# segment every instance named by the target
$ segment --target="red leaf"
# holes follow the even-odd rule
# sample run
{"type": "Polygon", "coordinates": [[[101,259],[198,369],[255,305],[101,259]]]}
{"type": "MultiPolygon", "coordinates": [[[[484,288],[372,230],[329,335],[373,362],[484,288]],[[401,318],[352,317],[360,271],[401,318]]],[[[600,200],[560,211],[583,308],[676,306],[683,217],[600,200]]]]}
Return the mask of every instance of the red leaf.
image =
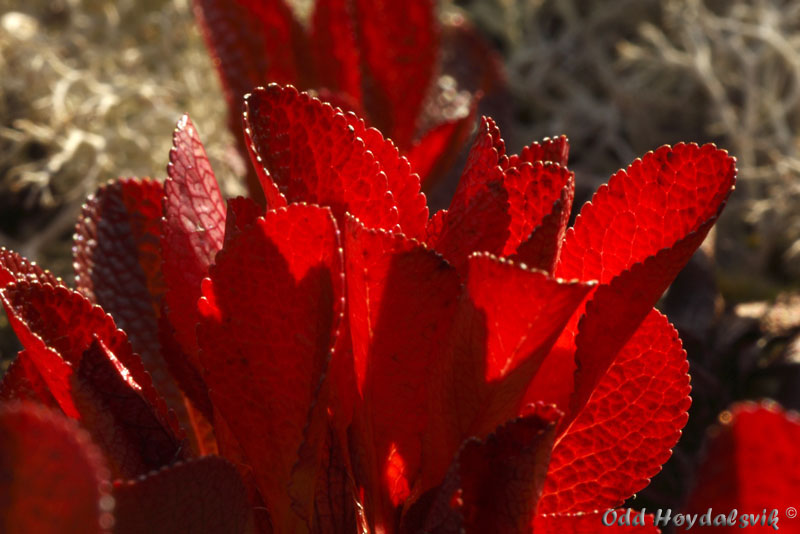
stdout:
{"type": "Polygon", "coordinates": [[[439,252],[462,273],[466,270],[468,256],[475,251],[486,252],[497,255],[501,254],[509,237],[509,227],[511,219],[508,197],[508,193],[503,186],[500,168],[495,166],[493,173],[497,177],[484,185],[471,196],[468,204],[452,206],[446,211],[440,211],[442,217],[436,224],[441,228],[429,229],[427,244],[439,252]]]}
{"type": "Polygon", "coordinates": [[[376,126],[396,142],[401,149],[409,147],[416,133],[417,125],[416,121],[428,92],[436,70],[439,48],[439,29],[434,2],[430,0],[411,2],[394,2],[386,0],[356,0],[357,18],[361,48],[369,75],[366,107],[376,126]]]}
{"type": "Polygon", "coordinates": [[[234,467],[223,459],[212,455],[172,466],[133,481],[115,482],[113,495],[116,502],[114,534],[170,534],[178,532],[188,532],[200,534],[242,534],[252,527],[252,520],[243,485],[234,467]]]}
{"type": "Polygon", "coordinates": [[[420,190],[420,180],[418,175],[414,174],[407,159],[401,156],[392,141],[384,138],[380,131],[374,128],[367,128],[364,121],[352,114],[347,114],[348,122],[359,138],[363,140],[366,149],[374,155],[387,179],[388,186],[396,203],[399,217],[399,223],[403,233],[407,236],[416,239],[421,239],[425,234],[429,214],[426,197],[420,190]]]}
{"type": "Polygon", "coordinates": [[[671,449],[677,441],[688,417],[686,412],[690,404],[688,364],[677,333],[664,316],[653,310],[623,348],[608,371],[595,388],[589,401],[575,420],[559,438],[553,453],[543,495],[538,508],[539,513],[571,513],[596,509],[603,510],[620,505],[628,497],[645,487],[669,457],[671,449]]]}
{"type": "Polygon", "coordinates": [[[541,405],[533,408],[532,413],[502,425],[483,442],[475,438],[465,441],[453,463],[424,525],[424,532],[464,532],[468,534],[489,532],[528,533],[546,474],[555,435],[556,425],[561,413],[551,407],[541,405]]]}
{"type": "MultiPolygon", "coordinates": [[[[357,135],[348,118],[336,109],[290,87],[283,88],[273,84],[266,88],[260,88],[249,95],[245,102],[245,124],[252,143],[251,148],[263,163],[271,178],[289,202],[309,202],[329,206],[339,222],[347,210],[371,227],[394,229],[400,220],[397,206],[389,188],[388,180],[375,156],[369,151],[365,140],[357,135]]],[[[267,183],[265,191],[272,187],[267,183]]]]}
{"type": "MultiPolygon", "coordinates": [[[[95,403],[76,399],[72,377],[76,371],[81,377],[82,361],[91,345],[98,340],[120,365],[114,368],[126,376],[125,382],[134,382],[139,387],[139,393],[153,410],[161,425],[172,435],[177,446],[184,436],[173,414],[167,410],[163,400],[154,389],[151,380],[138,356],[134,354],[124,332],[117,329],[113,319],[97,306],[93,306],[80,294],[63,287],[20,282],[0,291],[11,324],[22,344],[28,351],[55,398],[68,416],[83,419],[103,416],[95,403]]],[[[91,432],[110,432],[108,428],[100,426],[91,432]]],[[[99,357],[90,350],[93,359],[90,363],[96,363],[99,357]]],[[[163,455],[177,454],[174,449],[170,452],[163,455]]],[[[107,421],[99,420],[99,425],[104,425],[107,421]]]]}
{"type": "Polygon", "coordinates": [[[346,453],[342,449],[340,442],[332,427],[330,427],[322,452],[315,499],[313,534],[350,534],[354,532],[364,532],[358,528],[357,509],[362,508],[356,494],[352,471],[346,458],[346,453]]]}
{"type": "Polygon", "coordinates": [[[578,367],[568,421],[579,411],[616,355],[702,241],[720,213],[733,187],[736,172],[734,159],[712,145],[703,146],[680,144],[673,148],[665,146],[635,162],[625,171],[618,171],[607,185],[600,188],[591,202],[584,206],[573,228],[567,231],[556,272],[557,276],[582,279],[597,279],[603,284],[594,295],[579,326],[575,357],[578,367]]]}
{"type": "Polygon", "coordinates": [[[705,223],[716,220],[734,184],[736,170],[734,159],[712,145],[679,144],[674,147],[664,146],[646,155],[612,177],[607,186],[602,186],[595,194],[591,202],[583,206],[573,228],[567,232],[556,274],[566,279],[598,280],[603,284],[663,249],[671,248],[691,234],[700,232],[705,223]]]}
{"type": "Polygon", "coordinates": [[[167,179],[165,185],[163,233],[161,239],[164,278],[168,288],[165,297],[168,316],[175,329],[175,336],[193,365],[197,367],[197,346],[195,329],[198,321],[196,306],[200,293],[200,285],[214,259],[215,254],[221,249],[224,239],[226,208],[215,177],[197,132],[188,115],[184,115],[178,123],[174,132],[167,179]]]}
{"type": "Polygon", "coordinates": [[[25,351],[20,351],[17,357],[10,365],[6,371],[0,384],[0,401],[11,401],[15,400],[36,402],[42,404],[51,409],[59,409],[59,404],[53,396],[47,383],[42,377],[29,353],[25,351]]]}
{"type": "Polygon", "coordinates": [[[414,171],[419,174],[423,190],[430,191],[447,173],[451,169],[468,138],[473,128],[477,111],[477,99],[473,98],[469,111],[465,116],[449,120],[438,124],[423,134],[421,138],[414,142],[406,155],[410,162],[414,171]]]}
{"type": "Polygon", "coordinates": [[[181,414],[185,411],[183,398],[166,367],[159,338],[159,322],[165,289],[161,266],[162,261],[160,246],[163,189],[160,183],[151,180],[123,179],[104,185],[86,202],[78,221],[74,238],[74,263],[77,289],[112,315],[117,323],[128,335],[134,350],[141,355],[143,362],[153,381],[172,409],[181,414]]]}
{"type": "Polygon", "coordinates": [[[378,230],[367,230],[355,219],[348,217],[345,226],[349,313],[357,387],[359,394],[355,430],[359,435],[359,457],[366,464],[363,468],[368,477],[366,505],[377,517],[368,518],[378,523],[391,521],[393,510],[405,500],[420,469],[422,435],[428,423],[428,371],[444,349],[460,291],[460,283],[457,273],[442,258],[419,243],[402,235],[378,230]]]}
{"type": "MultiPolygon", "coordinates": [[[[562,191],[573,189],[569,186],[574,180],[574,174],[558,164],[537,161],[533,164],[526,162],[521,163],[516,167],[510,167],[504,172],[503,183],[508,195],[510,217],[509,235],[502,252],[504,256],[512,255],[533,231],[542,225],[545,217],[553,212],[555,203],[562,197],[562,191]]],[[[546,231],[561,237],[566,229],[566,221],[572,202],[566,210],[566,217],[559,217],[551,223],[555,228],[546,231]]],[[[554,238],[552,242],[554,247],[557,242],[554,238]]]]}
{"type": "Polygon", "coordinates": [[[301,70],[308,62],[299,62],[298,54],[304,54],[305,38],[302,29],[292,12],[283,0],[268,0],[261,2],[253,2],[246,0],[231,2],[215,0],[195,0],[195,12],[207,46],[218,69],[232,114],[238,116],[243,96],[254,88],[267,82],[275,82],[285,84],[298,84],[301,80],[301,70]]]}
{"type": "Polygon", "coordinates": [[[351,11],[352,7],[347,0],[316,0],[311,23],[310,43],[316,69],[318,84],[334,92],[343,93],[360,105],[362,98],[360,63],[361,58],[356,39],[356,33],[351,11]]]}
{"type": "Polygon", "coordinates": [[[310,519],[315,488],[293,486],[291,498],[286,488],[309,468],[315,473],[324,435],[324,402],[317,400],[317,393],[341,322],[343,291],[343,267],[337,227],[329,210],[307,205],[294,205],[278,210],[271,210],[253,226],[246,229],[223,249],[203,286],[203,296],[199,302],[201,325],[198,330],[202,362],[212,401],[230,427],[256,477],[276,530],[291,529],[310,519]],[[300,448],[310,443],[319,445],[298,464],[300,448]]]}
{"type": "Polygon", "coordinates": [[[562,135],[556,138],[546,138],[540,142],[535,142],[523,148],[519,155],[513,155],[509,157],[509,167],[516,167],[525,162],[531,163],[542,162],[554,162],[566,167],[568,163],[569,144],[566,136],[562,135]]]}
{"type": "Polygon", "coordinates": [[[70,421],[44,408],[27,403],[19,404],[0,404],[0,526],[5,534],[82,534],[105,533],[113,521],[110,514],[114,502],[108,494],[107,472],[101,454],[91,443],[87,434],[70,421]]]}
{"type": "Polygon", "coordinates": [[[18,281],[25,281],[47,283],[54,285],[63,285],[61,280],[48,271],[40,267],[34,262],[28,260],[22,256],[4,247],[0,247],[0,289],[13,282],[18,281]]]}
{"type": "Polygon", "coordinates": [[[462,207],[468,205],[477,192],[483,189],[487,183],[501,179],[501,171],[508,167],[508,159],[505,153],[505,144],[501,136],[499,129],[493,120],[488,117],[482,117],[478,132],[470,149],[468,160],[460,178],[456,191],[450,205],[451,210],[458,206],[462,207]]]}
{"type": "Polygon", "coordinates": [[[36,349],[42,344],[52,349],[73,367],[77,367],[85,350],[89,348],[96,335],[131,373],[137,383],[151,382],[141,365],[141,361],[133,352],[125,333],[117,328],[112,318],[98,306],[92,304],[81,294],[61,286],[57,287],[46,284],[19,282],[0,292],[10,323],[23,346],[28,350],[36,349]]]}
{"type": "Polygon", "coordinates": [[[570,317],[589,291],[590,286],[578,283],[566,283],[486,255],[476,254],[469,258],[467,285],[447,348],[428,372],[438,382],[431,386],[437,394],[431,411],[430,450],[425,449],[426,473],[423,491],[440,481],[454,453],[465,438],[472,436],[483,438],[504,422],[518,415],[525,390],[570,317]]]}
{"type": "Polygon", "coordinates": [[[248,227],[256,223],[257,219],[264,214],[264,210],[251,199],[242,197],[237,197],[228,200],[226,221],[224,243],[226,244],[248,227]]]}
{"type": "Polygon", "coordinates": [[[177,426],[164,404],[150,383],[139,384],[131,377],[131,373],[119,361],[100,341],[96,340],[85,352],[72,378],[72,395],[83,425],[106,454],[114,477],[133,478],[186,457],[188,452],[184,450],[183,433],[177,426]]]}
{"type": "Polygon", "coordinates": [[[516,261],[522,262],[530,267],[552,273],[557,263],[570,215],[574,196],[574,180],[571,176],[562,189],[559,197],[553,204],[550,212],[545,215],[530,235],[525,238],[511,257],[516,261]]]}
{"type": "Polygon", "coordinates": [[[633,510],[615,510],[616,516],[609,512],[606,521],[612,521],[615,516],[617,521],[630,518],[631,525],[625,525],[613,524],[607,527],[603,522],[604,515],[608,511],[593,511],[585,513],[536,515],[532,530],[537,534],[596,534],[600,532],[612,534],[620,533],[631,534],[659,534],[659,529],[653,525],[654,516],[645,514],[644,519],[644,525],[632,525],[634,520],[640,513],[633,510]]]}
{"type": "MultiPolygon", "coordinates": [[[[797,489],[800,485],[800,465],[797,461],[797,444],[800,439],[800,420],[795,413],[784,411],[779,405],[764,403],[738,403],[720,416],[721,425],[714,429],[706,449],[705,459],[697,473],[696,483],[687,505],[687,512],[703,514],[712,507],[712,519],[719,513],[727,513],[736,508],[740,514],[736,525],[729,527],[719,526],[698,530],[712,532],[740,532],[744,514],[755,514],[759,520],[763,509],[768,515],[776,509],[779,519],[777,525],[781,532],[798,532],[800,520],[790,517],[786,511],[790,507],[797,507],[797,489]]],[[[757,532],[775,531],[773,527],[750,525],[748,529],[757,532]]]]}

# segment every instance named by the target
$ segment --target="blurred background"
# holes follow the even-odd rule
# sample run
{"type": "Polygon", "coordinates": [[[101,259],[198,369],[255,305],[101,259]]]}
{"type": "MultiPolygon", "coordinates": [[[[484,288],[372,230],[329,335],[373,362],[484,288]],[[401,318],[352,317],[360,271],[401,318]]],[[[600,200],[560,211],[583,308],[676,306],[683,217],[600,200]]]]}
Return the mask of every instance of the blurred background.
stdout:
{"type": "MultiPolygon", "coordinates": [[[[442,16],[460,13],[471,19],[504,59],[511,95],[498,112],[511,153],[537,138],[565,134],[571,139],[570,164],[578,185],[576,209],[614,172],[660,144],[683,141],[714,142],[738,157],[738,186],[714,232],[659,304],[680,331],[691,362],[694,404],[684,437],[666,468],[632,507],[655,503],[677,507],[689,487],[707,426],[734,400],[769,397],[800,410],[800,3],[787,0],[466,0],[443,2],[442,16]]],[[[164,176],[174,123],[186,111],[197,125],[226,195],[242,194],[244,169],[227,128],[226,107],[218,79],[193,17],[191,0],[0,0],[0,244],[39,262],[71,283],[71,235],[81,204],[98,184],[119,176],[164,176]]],[[[2,314],[0,318],[0,357],[5,367],[18,348],[2,314]]],[[[308,11],[310,1],[297,0],[295,7],[301,16],[308,11]]]]}

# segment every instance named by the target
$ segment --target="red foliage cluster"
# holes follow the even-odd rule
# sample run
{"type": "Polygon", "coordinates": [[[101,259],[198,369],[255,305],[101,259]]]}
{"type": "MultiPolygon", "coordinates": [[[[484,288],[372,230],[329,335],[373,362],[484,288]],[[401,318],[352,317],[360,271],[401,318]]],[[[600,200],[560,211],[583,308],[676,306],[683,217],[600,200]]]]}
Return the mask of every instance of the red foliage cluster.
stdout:
{"type": "Polygon", "coordinates": [[[242,98],[255,87],[271,82],[293,85],[303,90],[314,90],[321,99],[345,110],[354,112],[389,137],[410,161],[426,189],[449,170],[472,130],[478,101],[483,93],[496,92],[504,84],[501,63],[488,46],[464,19],[453,19],[443,26],[438,20],[435,0],[404,2],[384,0],[316,0],[306,29],[285,0],[253,1],[195,0],[195,11],[210,52],[218,69],[229,107],[232,131],[241,140],[240,117],[242,98]],[[435,81],[444,68],[467,93],[444,105],[427,105],[441,100],[435,81]],[[442,65],[444,50],[457,57],[456,65],[442,65]]]}
{"type": "MultiPolygon", "coordinates": [[[[615,174],[582,209],[572,228],[566,228],[575,188],[564,137],[530,145],[517,155],[509,155],[492,120],[483,119],[451,206],[430,218],[418,177],[390,140],[355,116],[291,88],[272,85],[246,97],[245,137],[269,206],[265,212],[249,199],[224,201],[194,126],[186,116],[177,124],[166,182],[123,178],[101,188],[86,204],[75,233],[75,290],[11,251],[0,254],[0,298],[24,348],[0,385],[0,494],[12,496],[0,517],[8,532],[139,532],[413,533],[420,532],[597,532],[603,510],[620,505],[660,470],[686,421],[689,398],[688,365],[675,329],[652,307],[715,222],[734,184],[734,159],[711,145],[663,146],[615,174]]],[[[653,525],[602,530],[655,532],[653,525]]]]}

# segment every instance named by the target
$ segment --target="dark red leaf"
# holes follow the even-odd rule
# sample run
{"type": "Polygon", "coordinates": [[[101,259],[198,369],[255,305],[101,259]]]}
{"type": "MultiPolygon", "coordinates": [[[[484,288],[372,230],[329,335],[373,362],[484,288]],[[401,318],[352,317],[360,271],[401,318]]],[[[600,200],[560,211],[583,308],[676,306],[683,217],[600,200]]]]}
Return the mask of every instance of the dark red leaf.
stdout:
{"type": "Polygon", "coordinates": [[[358,434],[358,457],[366,464],[363,468],[368,478],[366,505],[376,516],[368,518],[378,524],[394,516],[393,508],[399,507],[407,497],[420,469],[422,435],[428,423],[428,371],[445,347],[461,289],[458,274],[442,258],[419,243],[404,236],[379,230],[367,230],[355,219],[348,217],[345,226],[345,243],[348,287],[349,323],[352,337],[357,389],[359,394],[355,430],[358,434]]]}
{"type": "Polygon", "coordinates": [[[538,513],[571,513],[590,510],[603,510],[617,506],[630,496],[645,487],[666,461],[688,418],[687,411],[690,404],[688,364],[677,333],[662,314],[653,310],[622,349],[606,374],[597,385],[589,401],[575,420],[559,438],[553,453],[543,495],[538,508],[538,513]]]}
{"type": "MultiPolygon", "coordinates": [[[[740,403],[720,415],[721,425],[715,428],[706,447],[705,458],[697,474],[696,484],[688,501],[687,512],[704,514],[712,507],[712,519],[719,513],[727,514],[735,508],[739,513],[737,524],[729,527],[717,526],[697,529],[704,532],[741,532],[744,514],[755,514],[760,521],[763,509],[768,514],[777,509],[778,519],[777,527],[782,532],[799,532],[800,519],[789,516],[788,507],[797,507],[797,489],[800,485],[800,465],[797,461],[797,444],[800,439],[800,420],[796,413],[784,411],[780,406],[765,402],[760,404],[740,403]]],[[[747,530],[757,532],[775,532],[773,526],[748,526],[747,530]]]]}
{"type": "Polygon", "coordinates": [[[407,149],[415,136],[418,125],[416,121],[433,80],[437,65],[440,38],[435,3],[431,0],[422,0],[414,2],[394,2],[387,0],[356,0],[360,47],[368,73],[365,107],[378,128],[396,142],[401,149],[407,149]]]}
{"type": "Polygon", "coordinates": [[[298,84],[301,80],[301,71],[308,62],[298,63],[298,55],[306,45],[303,31],[288,5],[282,0],[267,0],[262,2],[242,1],[195,0],[195,14],[200,24],[205,41],[221,77],[229,105],[233,115],[238,115],[243,96],[255,87],[268,82],[287,84],[298,84]]]}
{"type": "Polygon", "coordinates": [[[322,452],[314,505],[314,523],[312,531],[315,534],[348,534],[364,531],[358,529],[357,509],[360,508],[351,469],[340,441],[331,425],[322,452]]]}
{"type": "Polygon", "coordinates": [[[343,264],[337,227],[329,210],[307,205],[294,205],[271,211],[233,239],[218,256],[209,278],[205,280],[199,307],[202,319],[198,331],[202,362],[212,401],[230,428],[255,476],[276,530],[293,529],[310,520],[313,504],[314,488],[294,484],[309,470],[315,475],[324,436],[325,404],[317,395],[340,326],[343,301],[343,264]],[[304,449],[302,463],[298,463],[302,445],[304,449]],[[309,452],[309,443],[318,445],[309,452]]]}
{"type": "MultiPolygon", "coordinates": [[[[357,135],[348,118],[331,106],[293,88],[271,85],[266,88],[260,88],[249,95],[245,102],[245,122],[252,149],[269,172],[269,177],[290,202],[308,202],[329,206],[339,222],[347,210],[371,227],[394,229],[400,221],[398,207],[390,190],[388,179],[375,155],[369,151],[365,140],[357,135]]],[[[267,182],[265,192],[273,187],[267,182]]]]}
{"type": "Polygon", "coordinates": [[[6,371],[0,384],[0,401],[32,401],[42,404],[51,409],[59,409],[59,404],[53,396],[47,383],[42,377],[29,353],[25,351],[20,351],[17,357],[10,365],[6,371]]]}
{"type": "Polygon", "coordinates": [[[246,228],[251,225],[255,224],[256,220],[263,215],[264,210],[251,199],[242,197],[237,197],[228,200],[226,223],[224,242],[227,243],[246,228]]]}
{"type": "Polygon", "coordinates": [[[116,323],[127,333],[134,350],[139,354],[158,391],[162,394],[170,407],[184,418],[184,400],[165,363],[159,338],[159,322],[165,289],[161,266],[162,262],[160,244],[163,188],[160,183],[152,180],[122,179],[104,185],[86,201],[76,227],[73,250],[77,289],[115,318],[116,323]]]}
{"type": "Polygon", "coordinates": [[[164,280],[169,288],[165,295],[168,316],[175,330],[175,336],[192,364],[197,366],[197,346],[195,329],[198,321],[196,306],[197,300],[200,296],[200,285],[224,240],[226,208],[215,177],[197,132],[188,115],[184,115],[178,123],[174,132],[167,177],[164,187],[164,218],[161,242],[164,280]]]}
{"type": "Polygon", "coordinates": [[[537,534],[596,534],[600,532],[612,534],[659,534],[660,530],[654,526],[654,515],[644,514],[644,525],[632,524],[641,511],[629,510],[615,510],[616,516],[611,511],[605,519],[612,522],[615,516],[617,521],[629,519],[631,524],[622,526],[617,523],[607,527],[603,522],[604,515],[607,511],[598,511],[582,512],[571,514],[551,514],[537,515],[533,525],[533,531],[537,534]]]}
{"type": "Polygon", "coordinates": [[[438,124],[426,132],[411,146],[406,155],[410,162],[414,171],[419,174],[423,190],[430,191],[447,173],[451,169],[474,127],[477,110],[477,99],[473,98],[469,111],[465,116],[448,120],[438,124]]]}
{"type": "Polygon", "coordinates": [[[62,285],[62,281],[48,271],[40,267],[34,262],[28,260],[22,256],[4,247],[0,247],[0,289],[13,282],[26,280],[32,282],[50,283],[52,285],[62,285]]]}
{"type": "Polygon", "coordinates": [[[360,63],[361,57],[356,40],[356,31],[354,23],[351,3],[346,0],[317,0],[314,4],[310,35],[310,44],[316,70],[318,85],[334,92],[343,93],[360,105],[362,98],[360,63]]]}
{"type": "Polygon", "coordinates": [[[17,404],[0,404],[0,530],[7,534],[93,534],[106,533],[113,522],[110,514],[115,501],[109,496],[108,475],[101,454],[91,442],[88,435],[71,421],[42,407],[27,403],[17,404]]]}
{"type": "MultiPolygon", "coordinates": [[[[150,407],[166,432],[173,436],[175,444],[180,444],[184,436],[173,413],[168,410],[163,400],[156,391],[138,356],[134,354],[124,332],[117,329],[112,318],[80,294],[63,287],[54,287],[48,284],[34,284],[19,282],[0,291],[11,324],[25,349],[30,352],[31,357],[56,400],[67,415],[84,420],[103,416],[99,405],[83,399],[79,402],[75,395],[74,373],[78,373],[80,379],[83,358],[95,340],[100,341],[105,349],[104,354],[111,354],[118,363],[113,369],[126,376],[124,381],[131,387],[135,382],[139,394],[150,407]]],[[[90,431],[100,433],[120,430],[114,427],[100,426],[90,431]]],[[[87,353],[93,355],[92,363],[98,360],[96,349],[87,353]]],[[[114,425],[106,420],[99,420],[98,425],[114,425]]],[[[171,454],[176,454],[174,447],[171,454]]]]}
{"type": "Polygon", "coordinates": [[[464,443],[450,469],[424,526],[424,532],[462,532],[473,534],[489,532],[528,533],[533,520],[537,502],[542,489],[555,436],[556,425],[561,413],[551,407],[541,405],[532,408],[530,414],[506,423],[483,441],[473,438],[464,443]]]}
{"type": "Polygon", "coordinates": [[[83,425],[105,453],[115,478],[133,478],[186,457],[189,451],[185,450],[184,435],[176,426],[163,401],[149,383],[139,384],[131,377],[131,373],[119,361],[98,339],[85,352],[72,376],[72,395],[83,425]]]}
{"type": "Polygon", "coordinates": [[[431,414],[429,449],[425,449],[426,475],[422,490],[427,490],[441,480],[453,455],[465,438],[472,436],[483,438],[504,422],[518,416],[525,390],[570,317],[588,293],[590,286],[578,283],[567,283],[484,254],[475,254],[469,258],[466,288],[447,348],[428,372],[436,383],[430,387],[436,394],[431,414]]]}
{"type": "Polygon", "coordinates": [[[252,520],[243,485],[234,467],[223,459],[213,455],[168,467],[136,480],[115,482],[113,493],[116,502],[114,534],[171,534],[181,532],[204,534],[244,534],[252,529],[252,520]]]}

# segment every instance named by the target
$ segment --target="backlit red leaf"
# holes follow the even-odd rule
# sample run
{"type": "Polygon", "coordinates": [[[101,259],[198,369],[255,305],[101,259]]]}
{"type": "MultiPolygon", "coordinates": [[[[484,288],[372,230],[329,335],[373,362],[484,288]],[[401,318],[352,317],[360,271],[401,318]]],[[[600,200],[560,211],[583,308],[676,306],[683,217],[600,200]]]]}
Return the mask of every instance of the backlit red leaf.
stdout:
{"type": "Polygon", "coordinates": [[[198,321],[196,303],[200,295],[200,285],[224,240],[226,208],[215,177],[196,129],[186,114],[178,123],[174,132],[167,177],[164,187],[164,218],[161,242],[164,280],[169,288],[165,296],[168,316],[175,330],[175,336],[192,363],[197,367],[197,347],[195,329],[198,321]]]}
{"type": "Polygon", "coordinates": [[[52,409],[59,409],[59,404],[53,396],[47,383],[42,377],[29,353],[25,351],[20,351],[17,357],[9,366],[0,382],[0,401],[33,401],[44,405],[52,409]]]}
{"type": "MultiPolygon", "coordinates": [[[[800,465],[797,461],[797,444],[800,439],[800,420],[796,413],[784,411],[780,406],[766,402],[761,404],[749,403],[738,403],[720,416],[721,425],[712,431],[705,453],[705,459],[698,472],[695,486],[687,506],[687,512],[703,514],[712,507],[712,518],[735,509],[740,513],[736,524],[729,527],[720,526],[697,529],[704,532],[741,532],[742,515],[755,513],[760,522],[763,509],[768,514],[777,509],[779,519],[777,525],[781,532],[800,532],[800,519],[789,516],[788,507],[797,507],[797,489],[800,485],[800,465]]],[[[746,528],[755,532],[776,531],[772,526],[750,526],[746,528]]]]}
{"type": "Polygon", "coordinates": [[[429,191],[443,178],[453,165],[473,129],[477,110],[477,100],[475,99],[467,114],[462,117],[451,119],[436,125],[425,133],[411,146],[406,155],[410,162],[414,171],[419,174],[423,190],[429,191]]]}
{"type": "Polygon", "coordinates": [[[574,197],[574,180],[571,176],[562,189],[559,197],[553,204],[549,212],[542,218],[540,223],[536,226],[531,234],[527,236],[517,248],[515,254],[511,255],[511,259],[524,263],[530,267],[540,269],[549,273],[553,272],[557,263],[569,219],[574,197]]]}
{"type": "Polygon", "coordinates": [[[189,451],[184,449],[183,434],[171,419],[164,403],[149,383],[141,384],[136,383],[129,372],[100,341],[96,340],[85,352],[71,379],[72,395],[83,425],[90,433],[93,439],[106,454],[114,477],[131,478],[172,463],[187,456],[189,451]]]}
{"type": "Polygon", "coordinates": [[[356,40],[356,30],[354,22],[351,3],[346,0],[317,0],[314,5],[309,39],[319,86],[324,87],[334,92],[344,93],[356,103],[360,103],[362,95],[360,64],[361,56],[356,40]]]}
{"type": "MultiPolygon", "coordinates": [[[[252,143],[251,147],[269,173],[269,177],[290,202],[310,202],[330,207],[339,222],[346,211],[356,216],[368,226],[393,230],[400,221],[397,204],[389,188],[389,182],[374,154],[368,150],[365,140],[357,135],[348,118],[336,109],[290,87],[271,85],[266,88],[259,88],[249,95],[245,102],[245,124],[252,143]]],[[[265,192],[274,186],[266,184],[265,192]]]]}
{"type": "Polygon", "coordinates": [[[32,282],[50,283],[52,285],[60,285],[61,281],[56,276],[20,255],[4,247],[0,247],[0,289],[15,281],[26,280],[32,282]]]}
{"type": "Polygon", "coordinates": [[[568,140],[566,136],[562,135],[555,138],[546,138],[540,142],[534,142],[523,148],[519,155],[513,155],[509,157],[509,167],[516,167],[525,162],[531,163],[540,162],[552,162],[557,163],[562,166],[567,166],[568,162],[569,146],[568,140]]]}
{"type": "Polygon", "coordinates": [[[429,373],[436,382],[431,387],[435,393],[430,430],[430,450],[425,450],[426,465],[425,490],[440,481],[454,453],[465,438],[472,436],[483,438],[504,422],[518,416],[525,390],[570,317],[590,290],[590,286],[578,283],[567,283],[487,255],[476,254],[469,258],[466,293],[462,298],[448,346],[429,373]]]}
{"type": "Polygon", "coordinates": [[[359,434],[358,455],[367,465],[363,468],[371,480],[369,487],[376,493],[367,495],[367,505],[378,517],[369,519],[379,523],[393,516],[392,508],[401,505],[420,470],[422,434],[428,424],[429,370],[445,346],[461,289],[457,273],[442,258],[419,243],[400,235],[378,230],[366,230],[356,219],[348,218],[345,225],[349,315],[358,392],[357,415],[354,425],[359,434]]]}
{"type": "Polygon", "coordinates": [[[686,413],[690,403],[688,363],[676,331],[660,313],[653,310],[622,349],[605,376],[600,380],[589,401],[575,420],[559,438],[554,450],[543,495],[538,508],[539,513],[571,513],[595,509],[603,510],[620,505],[624,500],[647,485],[669,457],[671,449],[677,441],[688,417],[686,413]]]}
{"type": "Polygon", "coordinates": [[[678,144],[674,148],[665,146],[635,162],[625,171],[618,171],[607,185],[600,188],[591,202],[583,207],[574,227],[567,231],[556,272],[558,276],[582,279],[598,279],[602,284],[587,307],[575,343],[578,369],[568,421],[579,411],[616,355],[703,240],[721,211],[733,187],[736,172],[734,159],[712,145],[678,144]]]}
{"type": "Polygon", "coordinates": [[[241,108],[241,98],[255,87],[268,82],[287,84],[299,84],[301,70],[307,63],[298,63],[297,53],[305,46],[302,29],[294,17],[291,10],[283,0],[268,0],[261,2],[243,1],[195,0],[195,13],[202,29],[206,44],[219,71],[231,110],[235,116],[241,108]]]}
{"type": "Polygon", "coordinates": [[[367,128],[365,122],[352,114],[347,114],[348,124],[353,128],[357,136],[364,142],[366,150],[372,153],[380,165],[381,171],[386,175],[388,187],[391,192],[397,207],[401,230],[406,236],[417,239],[424,237],[429,214],[426,197],[420,190],[420,181],[419,177],[410,166],[409,162],[405,157],[401,157],[392,140],[384,138],[380,131],[374,128],[367,128]]]}
{"type": "Polygon", "coordinates": [[[426,520],[424,532],[461,532],[476,534],[487,532],[528,533],[546,474],[555,435],[557,421],[561,414],[551,407],[541,406],[533,407],[530,414],[506,423],[482,441],[475,438],[466,441],[458,453],[426,520]]]}
{"type": "Polygon", "coordinates": [[[183,398],[167,369],[159,339],[159,322],[165,289],[161,266],[162,261],[160,246],[163,189],[160,183],[152,180],[123,179],[106,184],[90,197],[84,206],[76,227],[73,250],[77,289],[115,318],[116,323],[126,332],[134,349],[140,356],[153,381],[172,409],[179,413],[183,412],[183,398]]]}
{"type": "Polygon", "coordinates": [[[596,192],[591,202],[583,206],[573,228],[568,230],[556,274],[561,278],[588,280],[598,280],[604,284],[627,269],[666,248],[670,248],[693,232],[699,232],[704,223],[716,219],[733,187],[735,178],[735,160],[724,151],[710,145],[679,144],[672,147],[664,146],[636,161],[626,169],[618,172],[596,192]]]}
{"type": "Polygon", "coordinates": [[[255,476],[276,530],[295,529],[310,520],[315,487],[293,485],[291,495],[286,489],[309,468],[315,475],[324,436],[325,402],[318,402],[318,392],[340,324],[343,298],[343,266],[337,227],[329,210],[307,205],[294,205],[270,212],[229,242],[219,255],[209,277],[203,284],[203,298],[198,302],[202,319],[198,332],[203,366],[212,401],[230,428],[255,476]],[[303,463],[299,463],[301,446],[305,446],[303,463]],[[308,451],[309,443],[318,443],[316,450],[308,451]]]}
{"type": "MultiPolygon", "coordinates": [[[[515,167],[510,167],[504,172],[503,183],[508,195],[510,217],[509,234],[503,250],[503,256],[512,255],[534,230],[543,224],[545,217],[553,212],[555,203],[562,197],[562,192],[565,188],[570,189],[569,184],[574,181],[574,175],[564,167],[555,163],[544,163],[537,161],[533,164],[524,162],[515,167]]],[[[566,230],[566,224],[560,225],[564,217],[559,217],[550,224],[557,225],[551,232],[557,236],[566,230]]],[[[565,207],[568,214],[571,206],[565,207]]]]}
{"type": "Polygon", "coordinates": [[[115,482],[113,493],[115,503],[115,534],[171,534],[179,532],[188,532],[200,534],[244,534],[252,524],[244,487],[234,467],[222,458],[210,456],[174,465],[136,480],[115,482]]]}
{"type": "Polygon", "coordinates": [[[0,404],[0,531],[9,534],[91,534],[106,533],[113,521],[109,514],[114,502],[108,494],[107,473],[101,453],[91,443],[87,434],[66,418],[39,406],[24,404],[0,404]]]}
{"type": "Polygon", "coordinates": [[[365,107],[378,128],[396,142],[401,149],[409,147],[415,135],[418,125],[416,121],[429,90],[437,67],[439,40],[439,31],[435,3],[431,0],[423,0],[412,2],[394,2],[387,0],[356,0],[359,37],[364,60],[368,73],[365,107]]]}

